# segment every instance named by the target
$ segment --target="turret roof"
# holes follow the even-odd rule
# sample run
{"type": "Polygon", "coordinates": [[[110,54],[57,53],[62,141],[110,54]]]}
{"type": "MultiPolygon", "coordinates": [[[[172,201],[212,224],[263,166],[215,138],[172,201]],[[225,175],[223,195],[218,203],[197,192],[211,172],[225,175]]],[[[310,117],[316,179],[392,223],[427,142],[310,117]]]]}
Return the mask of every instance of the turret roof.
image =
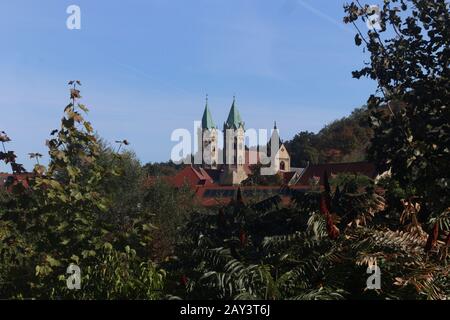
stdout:
{"type": "Polygon", "coordinates": [[[216,127],[213,121],[211,113],[208,106],[208,97],[206,97],[206,103],[202,119],[202,129],[211,129],[216,128],[216,127]]]}
{"type": "Polygon", "coordinates": [[[238,129],[241,125],[244,126],[244,124],[241,117],[239,112],[235,104],[235,98],[233,98],[233,102],[227,119],[226,124],[228,128],[238,129]]]}

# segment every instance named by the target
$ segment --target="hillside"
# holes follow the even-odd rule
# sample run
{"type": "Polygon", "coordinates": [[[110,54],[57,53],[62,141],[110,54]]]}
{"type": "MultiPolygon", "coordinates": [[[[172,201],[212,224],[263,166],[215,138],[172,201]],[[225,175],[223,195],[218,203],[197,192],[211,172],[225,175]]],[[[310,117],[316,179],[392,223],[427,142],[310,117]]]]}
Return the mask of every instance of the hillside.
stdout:
{"type": "Polygon", "coordinates": [[[309,162],[314,164],[319,163],[328,163],[360,161],[366,159],[366,151],[372,137],[373,132],[368,123],[368,110],[364,107],[356,109],[348,116],[333,122],[325,126],[317,133],[305,131],[300,132],[291,139],[285,142],[285,144],[291,156],[291,165],[294,167],[304,167],[309,162]]]}

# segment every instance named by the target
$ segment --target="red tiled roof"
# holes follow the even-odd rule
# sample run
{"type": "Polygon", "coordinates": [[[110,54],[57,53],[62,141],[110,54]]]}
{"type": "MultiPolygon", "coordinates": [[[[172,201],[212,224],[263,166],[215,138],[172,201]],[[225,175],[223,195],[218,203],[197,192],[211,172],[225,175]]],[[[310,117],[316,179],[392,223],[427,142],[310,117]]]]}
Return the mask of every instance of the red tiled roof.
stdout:
{"type": "Polygon", "coordinates": [[[215,182],[209,175],[207,171],[200,167],[196,167],[191,165],[187,165],[173,177],[167,181],[172,184],[176,187],[180,187],[187,183],[189,186],[193,187],[212,184],[215,182]]]}
{"type": "Polygon", "coordinates": [[[32,177],[32,173],[11,174],[7,173],[0,173],[0,188],[4,187],[4,186],[7,181],[9,177],[13,177],[17,180],[16,181],[15,183],[20,182],[27,188],[29,187],[28,178],[32,177]]]}
{"type": "MultiPolygon", "coordinates": [[[[173,177],[164,177],[165,180],[177,188],[181,187],[187,183],[195,193],[197,199],[200,204],[207,207],[216,206],[227,206],[235,197],[238,189],[240,187],[244,198],[269,198],[275,195],[280,195],[283,204],[289,204],[291,200],[290,192],[309,190],[310,186],[310,180],[314,177],[323,177],[325,171],[330,175],[341,173],[358,173],[374,178],[376,174],[375,167],[373,164],[365,162],[356,162],[354,163],[326,164],[318,165],[311,165],[303,171],[303,173],[297,184],[282,189],[281,186],[223,186],[218,184],[221,171],[220,169],[204,169],[199,166],[187,165],[173,177]]],[[[283,181],[285,185],[292,179],[296,172],[282,172],[283,176],[283,181]]],[[[152,181],[150,176],[148,183],[152,181]]]]}

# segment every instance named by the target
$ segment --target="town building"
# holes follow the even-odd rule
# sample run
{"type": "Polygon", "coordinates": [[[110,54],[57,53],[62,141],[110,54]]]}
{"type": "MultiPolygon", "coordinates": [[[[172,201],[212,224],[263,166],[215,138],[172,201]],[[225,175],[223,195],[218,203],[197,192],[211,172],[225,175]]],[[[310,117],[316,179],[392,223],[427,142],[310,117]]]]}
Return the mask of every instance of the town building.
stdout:
{"type": "Polygon", "coordinates": [[[177,188],[187,186],[192,189],[199,204],[208,207],[227,206],[236,196],[239,189],[245,198],[260,199],[268,199],[275,196],[279,197],[284,205],[290,203],[293,193],[309,191],[312,186],[323,187],[323,178],[326,173],[331,177],[341,173],[366,175],[371,178],[376,178],[375,166],[367,162],[361,162],[326,164],[310,164],[305,168],[298,168],[292,167],[289,152],[280,137],[276,122],[271,137],[266,146],[267,156],[273,164],[274,174],[281,176],[281,183],[277,185],[246,185],[245,181],[252,172],[252,165],[256,159],[257,164],[263,155],[260,148],[250,148],[245,145],[245,124],[239,112],[235,97],[232,103],[227,119],[224,123],[222,132],[216,127],[207,99],[198,133],[198,145],[203,147],[203,156],[200,164],[188,164],[174,176],[164,178],[167,182],[177,188]],[[219,146],[219,134],[223,134],[223,146],[219,146]],[[271,145],[278,141],[273,150],[271,145]]]}
{"type": "Polygon", "coordinates": [[[219,178],[214,182],[223,185],[239,185],[246,179],[251,172],[251,165],[258,164],[263,156],[268,156],[274,170],[273,174],[287,175],[292,177],[300,170],[296,168],[291,168],[290,161],[290,156],[287,150],[279,136],[279,132],[275,122],[271,137],[267,145],[267,152],[261,150],[257,147],[249,148],[245,143],[246,134],[245,124],[238,110],[235,97],[234,98],[227,119],[223,124],[223,130],[220,132],[213,119],[211,111],[209,107],[207,98],[202,118],[201,125],[197,132],[198,146],[202,147],[197,152],[196,158],[201,158],[200,170],[208,170],[213,176],[219,178]],[[219,146],[219,134],[223,134],[223,146],[219,146]],[[278,143],[274,150],[271,150],[272,142],[278,143]]]}

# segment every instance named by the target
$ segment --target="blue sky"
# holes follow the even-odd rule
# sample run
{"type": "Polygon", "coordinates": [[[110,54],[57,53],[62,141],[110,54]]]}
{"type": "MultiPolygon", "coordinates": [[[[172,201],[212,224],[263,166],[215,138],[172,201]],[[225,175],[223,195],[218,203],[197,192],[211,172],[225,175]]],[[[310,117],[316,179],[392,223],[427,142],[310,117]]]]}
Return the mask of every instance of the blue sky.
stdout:
{"type": "MultiPolygon", "coordinates": [[[[174,143],[169,138],[175,128],[193,129],[193,121],[201,118],[206,92],[214,120],[219,126],[225,121],[234,93],[237,97],[237,105],[247,126],[254,128],[271,128],[275,119],[284,140],[303,130],[316,131],[333,120],[347,115],[356,107],[362,106],[375,88],[375,82],[351,79],[351,71],[362,66],[365,57],[361,49],[354,45],[354,29],[342,23],[344,0],[151,0],[106,1],[96,0],[13,0],[0,0],[0,129],[6,131],[13,140],[9,148],[15,150],[21,162],[30,170],[32,162],[26,158],[29,152],[46,153],[45,141],[51,130],[58,127],[63,108],[68,102],[67,81],[73,79],[81,79],[83,101],[91,110],[88,117],[100,135],[110,141],[127,138],[142,162],[168,160],[174,143]],[[66,25],[66,8],[73,3],[81,7],[81,30],[67,30],[66,25]]],[[[8,170],[2,165],[0,171],[8,170]]]]}

